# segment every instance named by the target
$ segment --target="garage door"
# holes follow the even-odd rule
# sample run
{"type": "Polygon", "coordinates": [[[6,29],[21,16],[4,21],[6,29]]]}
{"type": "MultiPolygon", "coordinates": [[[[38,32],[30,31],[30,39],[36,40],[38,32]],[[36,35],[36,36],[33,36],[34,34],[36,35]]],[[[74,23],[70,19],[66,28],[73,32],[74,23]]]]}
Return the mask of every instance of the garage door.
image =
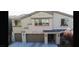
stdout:
{"type": "Polygon", "coordinates": [[[21,33],[15,33],[15,41],[17,41],[21,42],[22,41],[22,37],[21,33]]]}
{"type": "Polygon", "coordinates": [[[26,41],[29,42],[44,42],[44,34],[26,34],[26,41]]]}

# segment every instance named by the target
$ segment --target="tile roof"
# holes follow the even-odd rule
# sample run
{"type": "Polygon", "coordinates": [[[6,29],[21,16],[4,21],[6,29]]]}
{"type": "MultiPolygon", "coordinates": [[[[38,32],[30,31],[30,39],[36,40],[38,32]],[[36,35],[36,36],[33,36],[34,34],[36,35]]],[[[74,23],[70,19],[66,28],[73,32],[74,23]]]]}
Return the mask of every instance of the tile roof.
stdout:
{"type": "Polygon", "coordinates": [[[33,12],[29,14],[27,14],[23,17],[21,18],[25,18],[30,16],[39,12],[43,12],[53,15],[55,13],[61,14],[69,17],[73,17],[73,16],[62,12],[56,11],[37,11],[33,12]]]}
{"type": "Polygon", "coordinates": [[[72,18],[73,16],[62,12],[56,11],[36,11],[34,12],[33,12],[29,14],[25,14],[18,16],[14,16],[13,19],[21,19],[29,17],[33,15],[34,14],[38,13],[39,12],[43,12],[53,15],[55,13],[61,14],[72,18]]]}

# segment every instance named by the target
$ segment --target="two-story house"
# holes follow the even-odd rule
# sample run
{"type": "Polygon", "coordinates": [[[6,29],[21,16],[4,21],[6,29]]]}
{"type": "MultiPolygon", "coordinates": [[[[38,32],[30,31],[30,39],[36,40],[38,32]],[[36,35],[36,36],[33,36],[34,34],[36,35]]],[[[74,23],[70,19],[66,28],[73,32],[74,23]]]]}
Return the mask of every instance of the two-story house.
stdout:
{"type": "Polygon", "coordinates": [[[69,28],[73,29],[73,16],[68,14],[57,11],[35,11],[35,12],[21,16],[17,17],[14,17],[12,21],[12,30],[13,28],[12,35],[12,41],[16,41],[27,42],[44,42],[46,44],[53,43],[53,42],[57,44],[60,44],[60,33],[64,31],[65,29],[69,27],[69,28]]]}

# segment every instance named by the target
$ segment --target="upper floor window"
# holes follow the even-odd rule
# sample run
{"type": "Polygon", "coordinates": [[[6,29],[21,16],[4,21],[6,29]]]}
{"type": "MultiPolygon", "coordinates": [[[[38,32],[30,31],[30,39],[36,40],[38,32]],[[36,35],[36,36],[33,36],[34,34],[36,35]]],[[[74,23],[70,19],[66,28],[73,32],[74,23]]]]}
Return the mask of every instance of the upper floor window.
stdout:
{"type": "Polygon", "coordinates": [[[42,19],[42,25],[49,25],[49,20],[47,19],[42,19]]]}
{"type": "Polygon", "coordinates": [[[20,27],[21,25],[21,21],[19,20],[15,20],[15,26],[20,27]]]}
{"type": "Polygon", "coordinates": [[[49,19],[34,19],[34,22],[36,26],[43,25],[45,26],[49,25],[49,19]]]}
{"type": "Polygon", "coordinates": [[[61,26],[68,26],[67,21],[67,19],[61,19],[61,26]]]}

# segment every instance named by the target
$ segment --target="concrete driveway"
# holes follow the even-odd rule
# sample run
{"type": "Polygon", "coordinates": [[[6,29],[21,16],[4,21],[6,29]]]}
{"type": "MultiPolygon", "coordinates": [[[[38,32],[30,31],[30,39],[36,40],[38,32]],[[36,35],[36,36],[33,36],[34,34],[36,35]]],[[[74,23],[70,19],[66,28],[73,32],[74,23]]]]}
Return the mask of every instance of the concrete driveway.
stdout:
{"type": "Polygon", "coordinates": [[[8,46],[11,47],[56,47],[58,46],[54,43],[45,45],[44,43],[38,42],[26,42],[28,43],[24,42],[15,42],[12,44],[8,46]]]}

